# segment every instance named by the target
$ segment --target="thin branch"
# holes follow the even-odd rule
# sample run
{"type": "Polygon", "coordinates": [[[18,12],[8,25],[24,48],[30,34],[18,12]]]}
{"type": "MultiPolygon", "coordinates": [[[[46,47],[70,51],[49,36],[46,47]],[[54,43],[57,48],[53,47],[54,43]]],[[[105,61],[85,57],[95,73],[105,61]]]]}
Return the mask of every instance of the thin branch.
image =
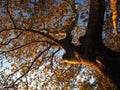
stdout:
{"type": "Polygon", "coordinates": [[[40,31],[43,30],[49,30],[47,28],[45,29],[36,30],[32,29],[28,29],[18,28],[11,28],[9,29],[1,30],[0,33],[6,31],[10,31],[14,30],[26,32],[31,32],[39,34],[45,37],[50,39],[59,44],[59,40],[56,39],[52,36],[47,33],[40,31]]]}
{"type": "Polygon", "coordinates": [[[49,47],[45,49],[45,50],[41,52],[36,56],[31,64],[26,72],[14,81],[14,84],[20,79],[28,73],[36,60],[45,52],[50,49],[51,46],[49,46],[49,47]]]}
{"type": "Polygon", "coordinates": [[[52,54],[51,58],[52,56],[51,61],[51,69],[53,65],[53,58],[56,53],[61,49],[59,48],[52,54]]]}
{"type": "Polygon", "coordinates": [[[16,37],[12,38],[8,41],[7,41],[4,43],[0,43],[0,45],[8,45],[11,41],[20,37],[20,34],[21,36],[23,32],[20,32],[16,37]]]}
{"type": "Polygon", "coordinates": [[[26,86],[27,90],[29,90],[28,81],[26,74],[25,76],[26,82],[26,86]]]}
{"type": "Polygon", "coordinates": [[[57,45],[56,44],[48,41],[43,41],[45,40],[41,41],[43,40],[39,41],[36,41],[30,42],[20,46],[9,50],[3,51],[0,52],[0,54],[3,54],[4,53],[13,51],[24,47],[30,44],[40,42],[44,42],[49,43],[53,45],[57,45]]]}
{"type": "Polygon", "coordinates": [[[16,28],[16,25],[13,19],[13,17],[12,17],[10,12],[8,8],[10,7],[8,7],[9,3],[9,0],[7,0],[7,4],[6,8],[9,16],[15,28],[16,28]]]}
{"type": "Polygon", "coordinates": [[[28,69],[28,66],[19,66],[19,68],[11,74],[10,73],[8,77],[7,75],[7,77],[4,81],[3,86],[4,86],[9,78],[10,77],[12,76],[24,67],[27,67],[28,69]]]}

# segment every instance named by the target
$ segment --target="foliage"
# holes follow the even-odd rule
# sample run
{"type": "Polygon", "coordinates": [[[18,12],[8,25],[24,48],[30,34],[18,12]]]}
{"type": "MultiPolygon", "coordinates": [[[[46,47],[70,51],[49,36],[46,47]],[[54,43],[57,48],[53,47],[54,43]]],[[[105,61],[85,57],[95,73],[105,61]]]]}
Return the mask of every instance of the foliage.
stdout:
{"type": "MultiPolygon", "coordinates": [[[[62,56],[65,52],[64,48],[60,45],[60,40],[62,40],[66,37],[69,32],[72,33],[72,40],[73,44],[78,45],[81,43],[78,41],[79,37],[85,34],[88,20],[89,8],[89,0],[84,0],[82,4],[81,2],[75,3],[74,0],[0,0],[0,63],[1,67],[0,68],[0,89],[6,90],[9,88],[15,90],[71,90],[69,89],[76,90],[103,90],[103,89],[107,90],[106,88],[110,87],[109,83],[103,79],[99,73],[93,69],[84,65],[75,65],[69,64],[62,62],[62,56]],[[75,21],[77,16],[75,10],[79,16],[76,26],[72,30],[68,29],[71,28],[71,24],[75,21]]],[[[118,46],[120,42],[120,36],[113,37],[112,30],[111,19],[111,15],[110,7],[106,5],[108,9],[106,12],[107,17],[105,21],[103,36],[105,34],[103,37],[104,43],[109,47],[115,50],[120,51],[120,47],[118,46]]]]}

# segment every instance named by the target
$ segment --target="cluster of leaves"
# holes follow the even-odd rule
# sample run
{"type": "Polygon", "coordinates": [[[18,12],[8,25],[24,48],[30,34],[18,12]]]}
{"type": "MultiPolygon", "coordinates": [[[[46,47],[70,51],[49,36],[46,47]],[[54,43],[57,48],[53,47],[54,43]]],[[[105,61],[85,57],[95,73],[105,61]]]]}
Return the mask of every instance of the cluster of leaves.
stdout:
{"type": "MultiPolygon", "coordinates": [[[[75,5],[74,0],[0,0],[0,65],[1,63],[0,72],[0,89],[4,90],[8,88],[15,90],[36,90],[34,89],[43,90],[67,90],[71,89],[94,90],[98,90],[101,86],[104,87],[104,84],[101,84],[98,79],[102,78],[100,77],[96,77],[98,76],[97,72],[93,70],[93,71],[83,65],[74,65],[66,64],[62,62],[62,56],[65,52],[62,47],[61,48],[58,42],[58,41],[64,39],[66,36],[67,31],[71,24],[75,19],[76,15],[74,12],[73,7],[75,7],[75,8],[79,14],[79,18],[77,23],[76,26],[72,32],[73,39],[73,43],[77,45],[78,44],[79,44],[78,40],[79,36],[84,34],[86,29],[88,17],[89,9],[89,2],[88,0],[84,0],[83,4],[78,3],[76,4],[75,5]]],[[[105,27],[110,27],[110,25],[105,25],[105,27]]],[[[103,79],[100,80],[103,80],[102,82],[106,83],[103,79]]],[[[107,39],[110,36],[106,36],[107,39]]],[[[112,34],[108,34],[106,35],[110,35],[112,34]]]]}

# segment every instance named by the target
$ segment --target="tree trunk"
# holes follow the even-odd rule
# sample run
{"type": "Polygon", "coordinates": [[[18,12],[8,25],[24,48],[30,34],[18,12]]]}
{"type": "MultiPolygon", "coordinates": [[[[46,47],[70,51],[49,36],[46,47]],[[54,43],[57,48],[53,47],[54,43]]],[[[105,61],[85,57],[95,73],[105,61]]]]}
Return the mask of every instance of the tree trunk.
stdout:
{"type": "MultiPolygon", "coordinates": [[[[74,46],[71,42],[70,38],[66,38],[62,44],[60,43],[61,46],[66,50],[66,54],[64,56],[63,54],[63,59],[69,59],[70,61],[70,57],[72,60],[74,56],[74,51],[78,53],[80,56],[81,57],[85,59],[85,60],[89,60],[89,62],[96,63],[96,59],[99,59],[99,61],[102,65],[104,67],[100,68],[100,69],[106,77],[107,77],[114,83],[117,88],[112,90],[120,90],[120,68],[120,60],[119,62],[120,57],[120,53],[115,52],[106,47],[103,43],[102,38],[102,33],[104,20],[105,4],[104,0],[90,0],[90,10],[88,23],[87,30],[86,34],[82,37],[79,38],[79,40],[81,43],[82,44],[78,46],[74,46]],[[69,46],[68,44],[69,42],[69,46]],[[70,53],[71,52],[73,53],[70,53]]],[[[98,66],[99,68],[99,65],[98,66]]]]}
{"type": "Polygon", "coordinates": [[[88,59],[92,62],[96,62],[96,58],[99,58],[99,60],[102,64],[104,67],[103,69],[102,67],[102,72],[108,77],[110,78],[112,82],[116,85],[117,89],[115,90],[120,90],[120,68],[119,70],[120,66],[120,60],[119,62],[120,57],[120,53],[114,52],[106,47],[104,45],[102,41],[102,30],[103,26],[104,18],[105,5],[104,0],[91,0],[90,5],[90,11],[88,24],[87,28],[87,32],[86,35],[80,38],[80,43],[81,41],[82,45],[78,46],[76,49],[77,52],[84,57],[88,59]]]}

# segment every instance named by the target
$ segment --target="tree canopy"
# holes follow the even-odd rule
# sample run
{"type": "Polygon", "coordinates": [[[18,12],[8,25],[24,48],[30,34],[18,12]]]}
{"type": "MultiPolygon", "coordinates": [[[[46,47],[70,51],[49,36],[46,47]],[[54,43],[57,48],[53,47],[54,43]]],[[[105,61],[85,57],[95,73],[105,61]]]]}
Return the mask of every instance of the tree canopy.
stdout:
{"type": "Polygon", "coordinates": [[[0,90],[62,90],[118,90],[114,87],[120,88],[119,84],[120,76],[120,70],[116,70],[120,67],[120,61],[119,63],[120,55],[120,37],[119,33],[120,29],[120,2],[116,0],[0,0],[0,90]]]}

